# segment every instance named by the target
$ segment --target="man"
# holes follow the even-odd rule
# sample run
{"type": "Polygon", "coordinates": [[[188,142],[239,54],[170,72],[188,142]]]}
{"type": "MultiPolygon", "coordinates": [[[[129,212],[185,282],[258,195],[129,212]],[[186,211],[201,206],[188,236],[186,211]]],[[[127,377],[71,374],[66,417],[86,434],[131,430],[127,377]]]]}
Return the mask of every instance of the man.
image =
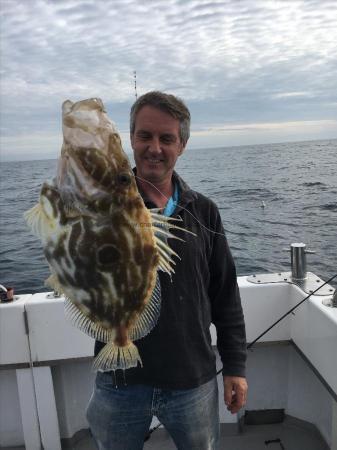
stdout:
{"type": "MultiPolygon", "coordinates": [[[[163,214],[182,218],[181,226],[196,234],[174,231],[182,240],[170,239],[169,244],[179,256],[172,279],[165,273],[159,272],[162,296],[161,313],[157,324],[150,334],[136,342],[144,366],[113,373],[101,373],[97,375],[95,390],[87,411],[88,420],[99,449],[130,450],[142,449],[144,438],[148,431],[153,415],[157,416],[171,435],[179,450],[216,449],[219,437],[218,393],[217,388],[215,358],[211,345],[209,327],[212,321],[217,328],[217,344],[223,365],[224,399],[228,409],[234,414],[245,404],[247,391],[245,376],[245,329],[234,263],[224,233],[218,209],[212,201],[189,188],[174,170],[177,159],[184,151],[189,138],[190,114],[183,102],[176,97],[159,92],[149,92],[138,99],[131,109],[130,134],[136,165],[135,174],[139,190],[148,208],[163,208],[163,214]]],[[[104,344],[97,342],[95,348],[96,355],[104,344]]]]}

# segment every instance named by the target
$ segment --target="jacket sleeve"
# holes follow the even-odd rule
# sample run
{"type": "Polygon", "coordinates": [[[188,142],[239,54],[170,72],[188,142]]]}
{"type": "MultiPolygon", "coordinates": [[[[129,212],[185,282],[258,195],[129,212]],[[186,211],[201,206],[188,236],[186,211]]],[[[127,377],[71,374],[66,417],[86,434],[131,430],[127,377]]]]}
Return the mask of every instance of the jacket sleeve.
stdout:
{"type": "Polygon", "coordinates": [[[216,207],[213,216],[215,218],[212,228],[218,232],[213,234],[211,254],[209,265],[210,274],[209,295],[211,303],[212,319],[217,331],[217,346],[223,366],[223,375],[236,376],[245,376],[246,349],[246,339],[244,319],[239,290],[237,282],[236,269],[225,235],[218,209],[216,207]]]}

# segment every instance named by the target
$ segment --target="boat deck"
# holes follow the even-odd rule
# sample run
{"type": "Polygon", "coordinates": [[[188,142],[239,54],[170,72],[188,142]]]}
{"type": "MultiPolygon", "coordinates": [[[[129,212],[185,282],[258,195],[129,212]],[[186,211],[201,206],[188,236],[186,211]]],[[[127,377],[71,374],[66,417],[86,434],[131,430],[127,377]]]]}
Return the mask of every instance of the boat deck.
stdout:
{"type": "MultiPolygon", "coordinates": [[[[246,406],[238,423],[238,418],[229,414],[223,406],[223,382],[219,379],[220,420],[222,424],[220,449],[241,450],[276,450],[322,450],[337,449],[337,350],[336,346],[337,330],[337,310],[326,306],[323,302],[328,296],[313,296],[303,303],[307,294],[297,286],[280,282],[251,283],[246,277],[239,277],[238,281],[246,320],[247,342],[253,342],[255,338],[286,311],[301,303],[295,314],[290,315],[259,340],[247,357],[247,376],[250,391],[246,406]]],[[[25,441],[27,450],[35,450],[39,448],[85,450],[96,449],[88,429],[85,413],[96,375],[92,372],[93,340],[65,322],[63,298],[46,298],[46,293],[22,296],[12,304],[1,305],[0,324],[0,383],[1,387],[0,416],[0,450],[23,450],[25,441]]],[[[150,440],[144,444],[144,450],[167,450],[176,448],[164,428],[160,428],[152,434],[150,440]]],[[[216,332],[211,326],[212,345],[216,343],[216,332]]],[[[221,367],[219,358],[216,366],[221,367]]]]}
{"type": "MultiPolygon", "coordinates": [[[[262,425],[246,425],[242,433],[234,435],[228,435],[226,429],[226,425],[222,425],[220,445],[218,449],[243,450],[260,450],[264,449],[275,450],[330,450],[316,429],[311,429],[296,425],[290,421],[285,420],[282,424],[262,425]],[[267,442],[280,440],[278,442],[267,442]]],[[[171,438],[165,429],[157,429],[151,436],[144,446],[144,450],[175,450],[176,448],[171,438]]],[[[77,443],[73,450],[96,450],[91,438],[87,437],[77,443]]]]}
{"type": "MultiPolygon", "coordinates": [[[[229,435],[228,430],[224,424],[221,425],[221,437],[219,449],[244,450],[329,450],[329,448],[316,428],[305,422],[287,417],[282,423],[263,425],[244,425],[243,430],[236,434],[229,435]]],[[[164,428],[160,428],[155,431],[144,445],[144,450],[175,450],[176,448],[172,440],[164,428]]],[[[77,450],[97,450],[88,430],[82,430],[69,442],[62,441],[62,449],[77,450]]],[[[24,447],[11,447],[9,448],[2,448],[2,450],[24,450],[24,447]]]]}

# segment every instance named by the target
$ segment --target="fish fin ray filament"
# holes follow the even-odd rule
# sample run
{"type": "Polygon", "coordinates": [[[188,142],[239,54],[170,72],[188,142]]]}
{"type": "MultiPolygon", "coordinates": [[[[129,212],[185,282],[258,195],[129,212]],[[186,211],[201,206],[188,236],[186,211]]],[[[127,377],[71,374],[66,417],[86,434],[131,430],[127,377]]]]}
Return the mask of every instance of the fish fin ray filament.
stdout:
{"type": "Polygon", "coordinates": [[[160,314],[161,304],[161,291],[159,277],[157,272],[156,277],[156,282],[150,299],[132,327],[128,331],[129,338],[133,341],[137,340],[149,334],[156,324],[158,320],[160,314]]]}
{"type": "Polygon", "coordinates": [[[28,226],[31,230],[33,234],[39,238],[44,241],[53,231],[53,227],[51,222],[44,212],[42,208],[40,202],[33,207],[24,213],[24,218],[28,226]]]}
{"type": "Polygon", "coordinates": [[[99,353],[94,360],[93,367],[95,371],[104,371],[102,372],[120,369],[125,370],[132,367],[137,367],[139,362],[142,367],[142,361],[137,348],[129,339],[125,346],[117,346],[112,340],[107,343],[99,353]]]}
{"type": "Polygon", "coordinates": [[[66,318],[76,327],[86,334],[93,338],[102,342],[106,343],[115,337],[115,332],[114,334],[112,330],[108,330],[97,324],[91,320],[81,311],[79,307],[74,304],[69,298],[66,298],[64,303],[65,313],[66,318]]]}

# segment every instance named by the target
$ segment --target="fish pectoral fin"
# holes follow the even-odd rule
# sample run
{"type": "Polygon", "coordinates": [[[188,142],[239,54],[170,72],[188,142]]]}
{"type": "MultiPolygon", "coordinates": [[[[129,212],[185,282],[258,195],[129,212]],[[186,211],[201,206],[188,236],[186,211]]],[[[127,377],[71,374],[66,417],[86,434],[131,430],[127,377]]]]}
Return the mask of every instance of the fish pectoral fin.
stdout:
{"type": "Polygon", "coordinates": [[[57,278],[55,274],[52,273],[44,282],[45,286],[50,287],[59,294],[65,295],[64,294],[62,287],[57,278]]]}
{"type": "Polygon", "coordinates": [[[38,237],[43,240],[48,236],[54,231],[54,227],[52,222],[45,213],[41,204],[39,203],[24,213],[24,218],[28,226],[34,234],[38,237]]]}
{"type": "Polygon", "coordinates": [[[125,370],[132,367],[137,367],[139,362],[142,367],[142,361],[137,348],[129,339],[126,344],[127,345],[121,346],[116,345],[114,341],[112,340],[107,343],[99,353],[94,360],[93,367],[95,371],[104,371],[102,372],[120,369],[125,370]]]}

